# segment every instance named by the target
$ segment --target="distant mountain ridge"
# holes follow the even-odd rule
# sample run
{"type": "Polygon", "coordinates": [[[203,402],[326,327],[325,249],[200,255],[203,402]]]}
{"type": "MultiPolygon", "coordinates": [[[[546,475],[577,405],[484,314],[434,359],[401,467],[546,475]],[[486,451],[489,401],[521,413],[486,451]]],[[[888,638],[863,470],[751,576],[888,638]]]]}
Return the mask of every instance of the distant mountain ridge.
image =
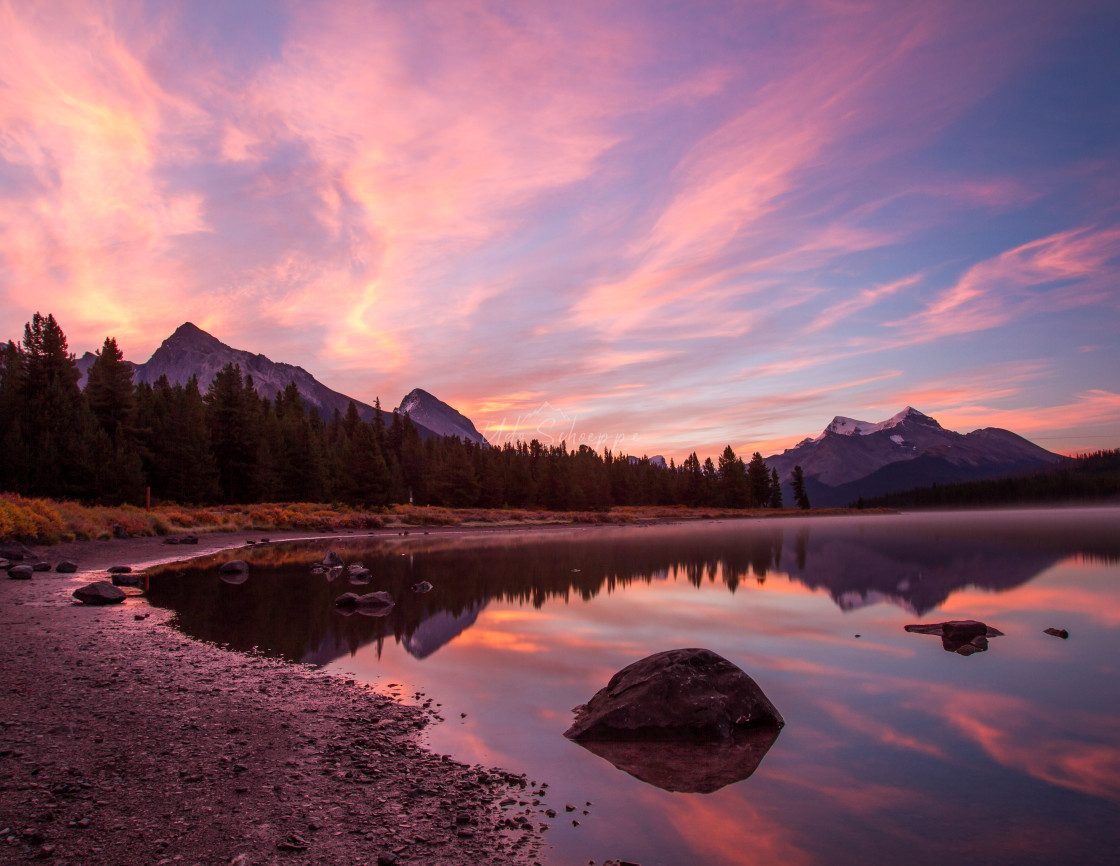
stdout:
{"type": "Polygon", "coordinates": [[[817,506],[845,506],[859,499],[930,484],[993,478],[1047,466],[1062,458],[1011,432],[1000,428],[981,428],[965,435],[943,428],[935,419],[909,406],[902,411],[883,422],[871,423],[837,415],[818,437],[804,439],[795,447],[765,459],[786,484],[794,466],[802,466],[810,501],[817,506]]]}
{"type": "MultiPolygon", "coordinates": [[[[324,418],[329,418],[336,410],[345,413],[352,399],[363,420],[371,420],[376,412],[373,406],[328,388],[301,367],[273,361],[264,355],[233,348],[188,321],[167,338],[145,363],[131,363],[134,383],[155,383],[162,374],[173,384],[184,384],[193,376],[197,377],[200,390],[204,393],[220,369],[231,363],[239,365],[243,376],[252,376],[254,388],[261,396],[272,399],[293,381],[306,405],[316,407],[324,418]]],[[[456,416],[483,442],[470,420],[430,394],[418,390],[411,393],[425,394],[424,413],[435,422],[456,416]]],[[[464,434],[445,423],[428,424],[413,414],[412,419],[422,437],[464,434]]],[[[79,386],[84,387],[89,369],[97,357],[91,352],[86,352],[76,363],[81,376],[79,386]]]]}

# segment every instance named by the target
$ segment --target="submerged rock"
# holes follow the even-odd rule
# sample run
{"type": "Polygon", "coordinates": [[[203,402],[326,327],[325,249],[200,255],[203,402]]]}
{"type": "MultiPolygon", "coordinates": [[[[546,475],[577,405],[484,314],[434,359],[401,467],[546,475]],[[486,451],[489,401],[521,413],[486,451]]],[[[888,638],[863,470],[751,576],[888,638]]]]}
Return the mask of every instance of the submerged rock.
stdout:
{"type": "Polygon", "coordinates": [[[586,704],[575,709],[576,719],[564,736],[579,741],[627,740],[684,741],[700,742],[726,740],[755,726],[783,727],[783,718],[752,678],[726,659],[707,649],[692,648],[671,650],[649,656],[622,669],[586,704]]]}
{"type": "Polygon", "coordinates": [[[228,584],[235,585],[240,585],[247,581],[249,573],[249,564],[243,560],[233,560],[223,564],[219,569],[219,579],[228,584]]]}
{"type": "Polygon", "coordinates": [[[988,638],[1003,636],[1003,632],[977,621],[966,620],[927,624],[913,624],[904,626],[907,632],[912,633],[941,636],[944,650],[966,656],[988,650],[988,638]]]}
{"type": "Polygon", "coordinates": [[[411,588],[413,592],[420,593],[425,593],[429,592],[434,588],[432,584],[425,580],[413,585],[411,588]]]}
{"type": "Polygon", "coordinates": [[[114,573],[111,577],[111,581],[114,586],[124,586],[138,588],[143,587],[143,576],[139,574],[134,574],[114,573]]]}
{"type": "Polygon", "coordinates": [[[335,599],[335,604],[341,612],[346,614],[357,612],[369,616],[386,616],[396,604],[389,592],[379,591],[360,595],[350,592],[344,593],[335,599]]]}
{"type": "Polygon", "coordinates": [[[102,605],[120,603],[124,601],[126,594],[120,589],[108,581],[97,581],[78,588],[72,593],[73,597],[88,605],[102,605]]]}

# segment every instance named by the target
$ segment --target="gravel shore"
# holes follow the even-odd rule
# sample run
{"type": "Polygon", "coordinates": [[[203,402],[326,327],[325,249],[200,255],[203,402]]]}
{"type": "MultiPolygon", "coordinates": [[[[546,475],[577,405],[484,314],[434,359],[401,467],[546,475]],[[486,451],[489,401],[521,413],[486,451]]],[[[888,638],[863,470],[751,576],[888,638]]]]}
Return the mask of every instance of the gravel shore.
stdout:
{"type": "MultiPolygon", "coordinates": [[[[540,794],[530,781],[499,770],[467,766],[427,751],[416,733],[432,720],[428,714],[368,688],[300,666],[234,653],[189,639],[167,626],[170,613],[149,607],[142,596],[131,594],[121,606],[89,607],[75,603],[70,594],[83,581],[104,579],[109,565],[146,566],[242,545],[242,535],[201,536],[198,547],[172,547],[156,539],[77,543],[33,550],[32,554],[53,564],[68,558],[80,564],[77,575],[36,572],[31,580],[0,579],[0,863],[40,858],[69,864],[450,864],[533,864],[546,826],[531,801],[540,794]]],[[[273,542],[309,533],[272,533],[273,542]]]]}

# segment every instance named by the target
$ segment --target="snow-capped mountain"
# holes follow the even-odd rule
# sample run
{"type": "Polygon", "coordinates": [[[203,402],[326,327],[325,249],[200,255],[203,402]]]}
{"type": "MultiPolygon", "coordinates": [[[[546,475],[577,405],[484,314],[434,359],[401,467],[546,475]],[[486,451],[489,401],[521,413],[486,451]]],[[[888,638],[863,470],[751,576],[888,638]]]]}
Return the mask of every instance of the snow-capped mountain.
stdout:
{"type": "Polygon", "coordinates": [[[983,428],[964,435],[944,428],[934,419],[909,406],[887,420],[873,423],[837,415],[819,436],[805,439],[792,449],[766,459],[767,464],[775,469],[786,483],[795,464],[802,466],[809,495],[814,505],[846,505],[862,496],[874,496],[918,486],[997,477],[1048,465],[1062,458],[1005,429],[983,428]]]}
{"type": "Polygon", "coordinates": [[[484,446],[489,445],[488,441],[477,430],[471,420],[452,407],[422,389],[415,389],[404,397],[396,412],[408,414],[414,422],[442,436],[456,435],[465,441],[472,441],[484,446]]]}

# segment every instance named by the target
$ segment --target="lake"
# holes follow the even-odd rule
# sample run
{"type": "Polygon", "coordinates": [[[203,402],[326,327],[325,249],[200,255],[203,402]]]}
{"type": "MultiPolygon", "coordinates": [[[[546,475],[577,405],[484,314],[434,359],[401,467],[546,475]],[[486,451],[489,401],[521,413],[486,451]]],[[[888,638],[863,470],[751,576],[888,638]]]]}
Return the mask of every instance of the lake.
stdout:
{"type": "Polygon", "coordinates": [[[445,719],[424,734],[432,750],[472,763],[503,767],[549,785],[539,807],[558,810],[546,833],[548,864],[580,864],[616,857],[643,864],[1039,863],[1117,863],[1120,825],[1120,508],[1089,508],[697,522],[643,527],[566,528],[541,532],[467,532],[399,535],[253,548],[249,579],[234,585],[218,579],[215,558],[163,568],[148,581],[150,603],[174,609],[176,626],[193,637],[314,665],[376,685],[410,703],[430,702],[445,719]],[[724,785],[731,760],[718,750],[683,757],[691,772],[714,780],[710,793],[681,793],[657,746],[610,761],[563,737],[576,705],[586,702],[617,670],[649,654],[679,647],[707,647],[752,675],[787,721],[750,776],[724,785]],[[987,649],[948,646],[939,636],[907,633],[905,625],[976,619],[1004,633],[987,639],[987,649]],[[398,602],[386,616],[344,615],[332,601],[346,591],[388,590],[398,602]],[[310,571],[328,548],[371,569],[372,582],[355,587],[310,571]],[[1067,629],[1068,640],[1043,633],[1046,628],[1067,629]],[[434,585],[427,594],[410,591],[421,580],[434,585]]]}

